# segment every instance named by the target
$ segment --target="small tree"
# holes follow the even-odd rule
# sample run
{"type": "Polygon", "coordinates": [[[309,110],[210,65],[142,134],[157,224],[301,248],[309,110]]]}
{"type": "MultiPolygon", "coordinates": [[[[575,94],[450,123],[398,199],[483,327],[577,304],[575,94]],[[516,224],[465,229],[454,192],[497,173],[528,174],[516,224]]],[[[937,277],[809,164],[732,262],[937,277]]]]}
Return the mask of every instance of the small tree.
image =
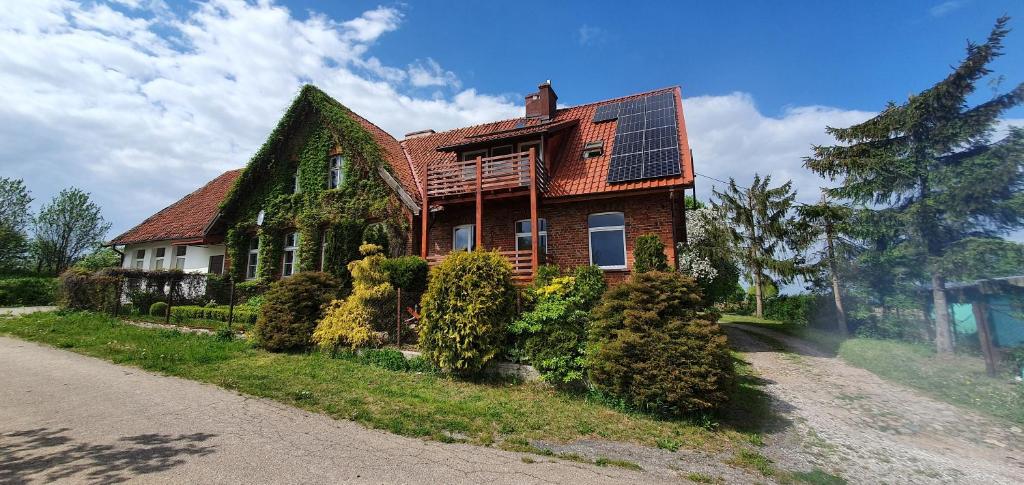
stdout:
{"type": "Polygon", "coordinates": [[[800,271],[800,262],[794,254],[787,254],[795,227],[794,218],[789,214],[796,197],[791,181],[774,188],[770,187],[771,177],[755,174],[753,182],[749,188],[739,188],[732,178],[725,192],[713,191],[716,198],[712,203],[716,210],[721,211],[731,225],[731,238],[732,252],[750,274],[754,288],[756,304],[755,315],[761,319],[764,315],[764,295],[763,287],[766,276],[772,276],[784,283],[790,282],[800,271]]]}
{"type": "Polygon", "coordinates": [[[32,199],[22,180],[0,177],[0,272],[14,269],[25,254],[27,247],[27,240],[26,230],[32,218],[29,212],[29,207],[32,199]]]}
{"type": "Polygon", "coordinates": [[[481,371],[486,364],[500,352],[506,329],[514,314],[515,290],[512,283],[512,268],[510,263],[496,252],[478,251],[471,252],[455,251],[432,270],[427,290],[422,299],[422,317],[419,339],[424,355],[440,369],[460,374],[473,374],[481,371]]]}
{"type": "Polygon", "coordinates": [[[352,276],[353,290],[345,300],[335,300],[317,325],[313,333],[313,340],[322,347],[333,352],[342,344],[349,345],[352,349],[384,342],[387,334],[383,330],[383,326],[394,319],[394,306],[395,290],[388,280],[388,275],[382,267],[386,257],[380,253],[382,247],[371,244],[364,244],[359,248],[365,258],[349,263],[348,268],[352,276]]]}
{"type": "Polygon", "coordinates": [[[731,232],[724,222],[724,217],[718,210],[708,207],[701,207],[689,212],[686,222],[687,242],[678,244],[678,265],[680,272],[694,278],[700,286],[706,302],[712,304],[724,301],[733,296],[739,280],[740,273],[732,255],[731,232]]]}
{"type": "Polygon", "coordinates": [[[33,250],[37,258],[37,270],[59,273],[66,269],[80,258],[86,250],[98,247],[103,241],[104,236],[111,226],[102,218],[100,207],[91,200],[89,194],[77,189],[63,189],[50,203],[42,207],[35,222],[35,237],[33,250]]]}
{"type": "Polygon", "coordinates": [[[640,236],[635,240],[634,251],[633,273],[638,274],[650,271],[666,271],[669,269],[664,245],[657,235],[649,234],[640,236]]]}
{"type": "Polygon", "coordinates": [[[825,269],[828,273],[831,284],[834,304],[837,320],[837,330],[843,336],[847,336],[849,332],[846,312],[843,302],[843,289],[839,269],[840,265],[836,240],[842,232],[845,232],[846,223],[852,215],[852,210],[847,207],[830,203],[824,191],[819,204],[799,206],[797,210],[799,215],[802,228],[799,232],[806,235],[807,239],[803,245],[808,246],[820,240],[824,241],[824,247],[818,258],[817,265],[825,269]]]}

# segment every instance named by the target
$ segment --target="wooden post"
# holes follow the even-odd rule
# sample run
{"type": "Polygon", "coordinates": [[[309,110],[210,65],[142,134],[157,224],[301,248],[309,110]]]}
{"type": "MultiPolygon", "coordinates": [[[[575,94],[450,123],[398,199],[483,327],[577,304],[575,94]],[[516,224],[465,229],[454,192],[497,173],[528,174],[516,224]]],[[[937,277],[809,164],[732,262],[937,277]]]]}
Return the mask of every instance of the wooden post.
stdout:
{"type": "Polygon", "coordinates": [[[531,147],[529,153],[530,193],[530,213],[531,235],[531,276],[536,278],[539,264],[539,238],[538,215],[538,210],[536,170],[536,151],[534,147],[531,147]]]}
{"type": "Polygon", "coordinates": [[[401,346],[401,326],[402,318],[401,311],[402,301],[401,288],[397,288],[396,291],[396,345],[400,350],[401,346]]]}
{"type": "Polygon", "coordinates": [[[230,331],[232,327],[233,321],[233,314],[235,303],[235,282],[233,274],[229,276],[229,313],[227,323],[227,330],[230,331]]]}
{"type": "Polygon", "coordinates": [[[428,189],[428,164],[424,163],[421,180],[422,180],[421,197],[422,201],[421,212],[421,257],[426,259],[428,255],[428,235],[429,229],[428,224],[429,212],[428,189]]]}
{"type": "Polygon", "coordinates": [[[482,157],[478,156],[475,161],[476,165],[476,211],[475,234],[474,250],[482,249],[483,228],[482,225],[483,220],[482,217],[482,157]]]}
{"type": "Polygon", "coordinates": [[[981,349],[984,357],[987,374],[991,377],[996,376],[996,364],[997,359],[996,352],[992,344],[988,320],[988,306],[984,295],[979,295],[972,303],[972,309],[975,319],[981,349]]]}
{"type": "Polygon", "coordinates": [[[167,306],[165,316],[165,324],[169,324],[169,322],[174,300],[174,292],[175,284],[172,278],[168,280],[168,284],[169,283],[167,291],[167,306]]]}

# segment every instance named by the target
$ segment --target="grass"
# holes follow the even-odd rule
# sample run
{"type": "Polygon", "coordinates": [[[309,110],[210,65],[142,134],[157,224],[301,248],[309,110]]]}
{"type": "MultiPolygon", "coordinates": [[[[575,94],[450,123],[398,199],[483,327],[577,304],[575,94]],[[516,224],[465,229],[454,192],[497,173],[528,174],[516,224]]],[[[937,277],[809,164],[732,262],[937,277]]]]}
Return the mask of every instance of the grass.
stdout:
{"type": "MultiPolygon", "coordinates": [[[[183,319],[172,316],[169,324],[192,328],[206,329],[215,331],[227,328],[227,323],[219,320],[201,319],[183,319]]],[[[126,320],[161,324],[165,324],[165,317],[161,316],[154,316],[146,314],[132,314],[119,317],[126,320]]],[[[249,330],[249,324],[235,320],[232,324],[231,329],[236,332],[240,331],[244,332],[249,330]]]]}
{"type": "Polygon", "coordinates": [[[529,447],[529,440],[564,442],[586,438],[628,442],[653,447],[671,440],[684,448],[726,452],[749,440],[749,433],[732,425],[716,426],[684,419],[664,420],[614,409],[584,395],[568,394],[546,386],[498,381],[471,382],[434,374],[393,371],[360,363],[353,359],[335,358],[316,352],[301,354],[275,354],[256,349],[243,340],[223,341],[211,336],[156,329],[146,329],[127,325],[107,316],[89,313],[39,313],[16,318],[0,318],[0,332],[126,365],[213,384],[250,395],[263,397],[403,435],[443,440],[462,435],[471,443],[486,445],[500,441],[502,448],[529,447]]]}
{"type": "Polygon", "coordinates": [[[986,376],[984,363],[981,358],[963,355],[939,356],[931,346],[894,341],[862,338],[846,340],[839,348],[838,355],[851,364],[868,370],[884,378],[922,391],[940,400],[1002,418],[1024,425],[1024,386],[1013,382],[1008,374],[993,378],[986,376]]]}
{"type": "Polygon", "coordinates": [[[776,474],[776,471],[771,460],[759,453],[748,449],[740,449],[727,463],[743,468],[754,470],[766,477],[770,477],[776,474]]]}
{"type": "Polygon", "coordinates": [[[714,483],[722,481],[708,474],[703,473],[699,472],[691,472],[686,475],[687,479],[693,482],[698,483],[714,483]]]}

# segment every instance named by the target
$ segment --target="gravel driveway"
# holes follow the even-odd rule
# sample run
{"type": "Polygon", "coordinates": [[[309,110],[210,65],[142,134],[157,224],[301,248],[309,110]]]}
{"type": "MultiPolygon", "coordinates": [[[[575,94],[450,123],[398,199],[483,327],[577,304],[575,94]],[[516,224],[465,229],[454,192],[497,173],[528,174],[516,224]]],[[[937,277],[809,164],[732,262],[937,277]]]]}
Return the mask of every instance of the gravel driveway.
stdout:
{"type": "Polygon", "coordinates": [[[397,436],[266,400],[247,397],[213,386],[154,374],[23,341],[0,337],[0,484],[36,482],[114,483],[118,482],[211,483],[636,483],[657,481],[655,476],[615,467],[601,467],[536,456],[524,460],[522,454],[471,445],[438,443],[397,436]]]}
{"type": "Polygon", "coordinates": [[[852,483],[969,483],[973,484],[1024,483],[1024,432],[1021,427],[935,400],[918,392],[884,380],[869,372],[849,365],[835,357],[826,356],[802,340],[766,329],[741,325],[726,325],[732,345],[744,352],[744,357],[768,383],[766,389],[775,399],[774,405],[790,424],[783,433],[772,436],[763,451],[783,468],[806,469],[817,466],[846,478],[852,483]]]}

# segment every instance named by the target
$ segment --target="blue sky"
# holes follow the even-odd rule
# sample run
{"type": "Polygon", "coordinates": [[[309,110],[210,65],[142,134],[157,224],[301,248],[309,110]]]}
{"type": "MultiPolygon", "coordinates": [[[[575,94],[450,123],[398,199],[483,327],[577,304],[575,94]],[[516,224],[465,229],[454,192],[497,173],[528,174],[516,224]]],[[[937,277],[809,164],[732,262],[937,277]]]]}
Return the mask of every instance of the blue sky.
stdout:
{"type": "MultiPolygon", "coordinates": [[[[397,137],[422,128],[445,129],[522,115],[523,96],[550,78],[564,105],[573,105],[673,85],[682,85],[687,126],[699,174],[747,182],[755,172],[794,182],[804,200],[813,200],[824,182],[800,167],[812,144],[829,144],[825,125],[846,126],[868,119],[890,99],[900,101],[940,79],[963,57],[967,38],[982,42],[999,14],[1015,15],[1004,55],[993,66],[1008,86],[1024,80],[1024,1],[978,0],[871,2],[471,2],[350,2],[207,0],[182,2],[158,0],[7,0],[0,2],[0,166],[0,175],[25,179],[38,205],[68,185],[87,189],[102,206],[115,236],[226,170],[243,166],[264,140],[302,83],[313,83],[397,137]]],[[[717,183],[707,178],[697,179],[698,194],[705,199],[717,183]]],[[[1024,124],[1024,108],[1009,112],[1007,123],[1024,124]]],[[[983,86],[978,100],[992,92],[983,86]]]]}

